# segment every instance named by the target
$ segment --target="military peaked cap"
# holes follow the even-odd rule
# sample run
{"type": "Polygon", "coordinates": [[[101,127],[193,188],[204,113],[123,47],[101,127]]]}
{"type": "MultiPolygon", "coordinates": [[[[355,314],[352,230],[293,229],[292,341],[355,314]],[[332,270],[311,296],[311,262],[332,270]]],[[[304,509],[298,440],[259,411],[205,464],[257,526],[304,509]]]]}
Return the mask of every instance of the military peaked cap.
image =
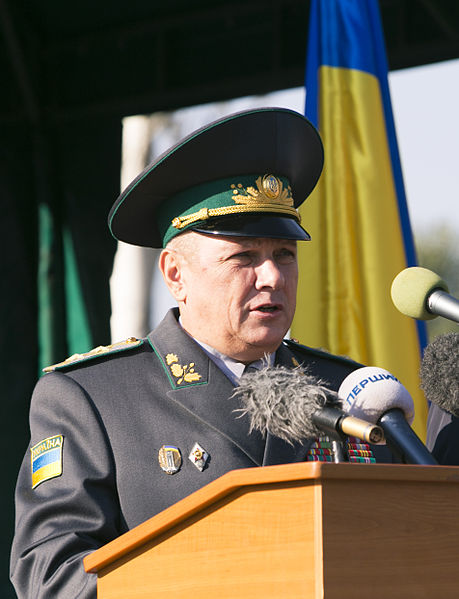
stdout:
{"type": "Polygon", "coordinates": [[[298,208],[315,187],[323,167],[323,148],[318,132],[304,116],[291,110],[279,108],[262,108],[249,110],[227,116],[205,126],[185,138],[144,169],[120,195],[109,213],[109,227],[115,238],[131,244],[156,248],[163,247],[175,236],[190,229],[208,234],[237,235],[294,239],[311,239],[300,223],[298,208]]]}

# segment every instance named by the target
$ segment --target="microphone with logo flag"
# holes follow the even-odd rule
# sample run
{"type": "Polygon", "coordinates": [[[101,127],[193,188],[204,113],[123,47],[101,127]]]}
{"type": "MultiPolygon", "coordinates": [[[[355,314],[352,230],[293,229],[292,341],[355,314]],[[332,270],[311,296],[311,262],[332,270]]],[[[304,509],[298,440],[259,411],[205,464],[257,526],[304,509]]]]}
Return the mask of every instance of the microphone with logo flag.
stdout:
{"type": "Polygon", "coordinates": [[[404,463],[432,465],[438,464],[434,458],[410,426],[414,416],[414,403],[408,391],[397,378],[386,370],[378,367],[363,367],[354,371],[346,377],[339,388],[338,395],[342,402],[343,410],[349,414],[378,424],[383,429],[386,442],[391,451],[404,463]]]}

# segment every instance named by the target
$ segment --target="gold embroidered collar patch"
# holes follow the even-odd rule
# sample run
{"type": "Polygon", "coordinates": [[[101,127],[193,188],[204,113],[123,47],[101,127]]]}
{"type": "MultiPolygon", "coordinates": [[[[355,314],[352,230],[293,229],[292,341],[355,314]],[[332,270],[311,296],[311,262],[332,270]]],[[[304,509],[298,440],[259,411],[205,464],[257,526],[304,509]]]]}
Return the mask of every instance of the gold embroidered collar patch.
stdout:
{"type": "Polygon", "coordinates": [[[169,367],[171,374],[175,377],[175,381],[176,385],[180,385],[185,382],[186,383],[191,383],[199,381],[202,377],[199,373],[195,371],[195,363],[191,362],[188,364],[180,364],[179,359],[177,355],[172,353],[166,354],[166,362],[169,367]]]}

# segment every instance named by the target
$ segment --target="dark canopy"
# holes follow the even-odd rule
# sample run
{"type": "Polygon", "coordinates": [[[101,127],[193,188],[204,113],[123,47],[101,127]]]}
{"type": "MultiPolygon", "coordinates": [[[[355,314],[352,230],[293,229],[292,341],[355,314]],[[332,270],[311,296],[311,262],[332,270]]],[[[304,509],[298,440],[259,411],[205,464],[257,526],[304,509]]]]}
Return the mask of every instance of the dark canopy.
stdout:
{"type": "MultiPolygon", "coordinates": [[[[309,0],[196,0],[192,2],[185,0],[143,0],[100,2],[84,0],[69,6],[57,0],[0,0],[0,25],[3,31],[3,42],[0,47],[0,68],[3,83],[0,98],[0,121],[9,123],[47,119],[57,124],[70,120],[104,116],[117,117],[196,104],[303,85],[309,5],[309,0]]],[[[380,0],[381,10],[390,68],[397,69],[459,57],[459,4],[454,0],[380,0]]]]}

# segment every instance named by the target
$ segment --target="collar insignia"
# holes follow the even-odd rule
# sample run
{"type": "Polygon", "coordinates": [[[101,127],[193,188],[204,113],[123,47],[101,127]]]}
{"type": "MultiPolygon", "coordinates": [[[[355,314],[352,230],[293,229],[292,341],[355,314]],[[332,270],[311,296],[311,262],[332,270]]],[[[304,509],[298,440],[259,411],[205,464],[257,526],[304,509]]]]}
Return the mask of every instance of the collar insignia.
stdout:
{"type": "Polygon", "coordinates": [[[300,366],[299,362],[297,360],[293,355],[291,358],[293,366],[296,368],[299,368],[300,366]]]}
{"type": "Polygon", "coordinates": [[[180,385],[185,382],[186,383],[191,383],[199,381],[202,377],[199,373],[195,371],[195,363],[191,362],[188,364],[180,364],[179,359],[177,355],[172,353],[166,354],[166,362],[169,367],[171,374],[175,377],[175,381],[176,385],[180,385]]]}

